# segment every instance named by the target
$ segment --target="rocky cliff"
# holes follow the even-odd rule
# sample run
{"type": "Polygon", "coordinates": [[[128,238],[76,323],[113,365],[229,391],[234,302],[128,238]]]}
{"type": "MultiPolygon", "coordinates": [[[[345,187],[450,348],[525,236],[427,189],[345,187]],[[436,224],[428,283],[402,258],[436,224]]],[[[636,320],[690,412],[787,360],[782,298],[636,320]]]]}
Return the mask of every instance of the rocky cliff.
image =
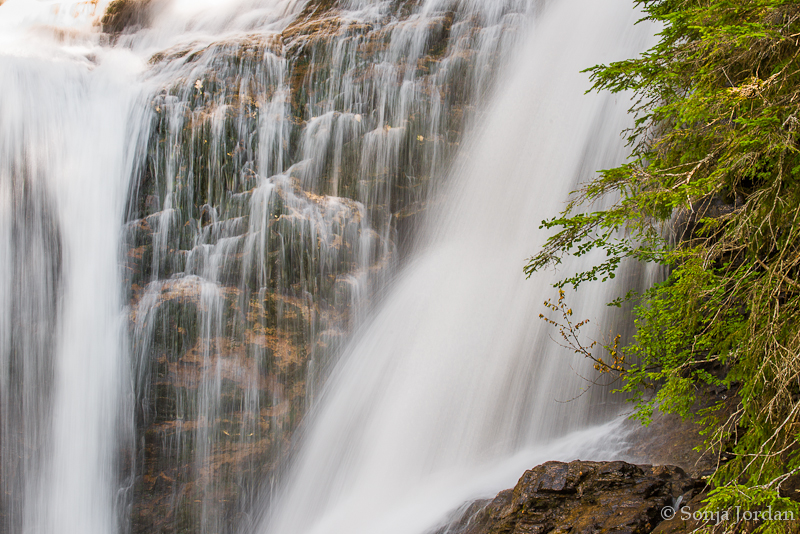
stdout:
{"type": "MultiPolygon", "coordinates": [[[[290,453],[292,436],[328,369],[384,279],[392,275],[414,235],[414,230],[461,139],[466,124],[473,120],[521,20],[512,3],[488,17],[460,8],[420,15],[416,1],[386,3],[380,10],[354,11],[347,2],[313,0],[286,20],[210,40],[182,42],[152,55],[147,75],[155,89],[148,99],[145,120],[150,123],[130,194],[124,252],[135,379],[136,435],[122,457],[123,476],[130,481],[129,505],[134,532],[222,532],[243,520],[266,481],[274,480],[276,466],[290,453]]],[[[119,0],[110,4],[102,26],[116,46],[133,46],[159,15],[160,2],[119,0]]]]}

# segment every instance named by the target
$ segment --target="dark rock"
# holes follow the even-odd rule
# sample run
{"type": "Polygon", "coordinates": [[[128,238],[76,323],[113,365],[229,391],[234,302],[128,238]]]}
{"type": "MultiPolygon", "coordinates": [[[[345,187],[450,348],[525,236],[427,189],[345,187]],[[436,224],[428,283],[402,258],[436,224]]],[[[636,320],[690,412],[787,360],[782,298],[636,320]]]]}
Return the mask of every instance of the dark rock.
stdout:
{"type": "Polygon", "coordinates": [[[672,466],[635,465],[624,462],[594,462],[574,461],[569,463],[548,462],[526,472],[513,490],[505,490],[476,514],[473,508],[467,508],[469,520],[462,520],[457,531],[462,534],[582,533],[618,533],[641,534],[650,533],[662,521],[661,510],[682,496],[684,501],[694,497],[704,484],[700,481],[689,477],[682,469],[672,466]]]}
{"type": "Polygon", "coordinates": [[[675,512],[675,516],[669,520],[664,520],[653,530],[652,534],[689,534],[695,532],[701,527],[705,526],[707,523],[700,519],[696,519],[693,513],[701,509],[704,505],[703,501],[708,497],[706,492],[698,493],[695,491],[684,495],[679,504],[675,512]]]}
{"type": "Polygon", "coordinates": [[[780,493],[782,497],[788,498],[800,503],[800,474],[796,474],[787,478],[780,486],[780,493]]]}
{"type": "Polygon", "coordinates": [[[678,241],[686,241],[710,235],[715,229],[703,220],[723,219],[730,216],[741,208],[743,201],[741,197],[727,198],[722,195],[713,195],[701,199],[693,203],[690,210],[682,210],[678,214],[674,225],[678,241]]]}
{"type": "MultiPolygon", "coordinates": [[[[692,408],[693,417],[682,419],[679,415],[665,413],[656,409],[649,424],[645,426],[636,420],[630,419],[625,422],[623,431],[630,446],[621,453],[630,461],[679,466],[695,479],[714,472],[719,464],[729,459],[719,455],[720,451],[709,448],[705,443],[705,436],[701,434],[704,426],[698,422],[704,414],[712,412],[719,421],[726,421],[738,408],[740,400],[734,389],[717,386],[708,386],[696,391],[696,401],[692,408]]],[[[709,368],[708,372],[719,378],[723,378],[727,370],[709,368]]]]}

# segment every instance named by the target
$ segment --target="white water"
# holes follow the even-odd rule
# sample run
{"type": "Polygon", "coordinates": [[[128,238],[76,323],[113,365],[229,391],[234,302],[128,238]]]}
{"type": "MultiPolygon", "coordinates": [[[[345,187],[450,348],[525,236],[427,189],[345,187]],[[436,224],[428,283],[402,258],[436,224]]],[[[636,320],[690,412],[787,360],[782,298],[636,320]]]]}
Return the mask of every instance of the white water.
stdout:
{"type": "MultiPolygon", "coordinates": [[[[519,267],[543,241],[545,234],[536,228],[541,220],[556,213],[578,180],[625,158],[621,139],[614,135],[627,124],[627,100],[583,94],[589,82],[579,71],[589,65],[630,56],[645,48],[647,28],[629,31],[637,16],[627,1],[563,0],[550,3],[520,55],[512,62],[509,75],[453,171],[455,177],[441,212],[428,220],[427,233],[412,263],[398,278],[373,320],[364,327],[335,371],[300,442],[300,450],[275,507],[258,531],[273,533],[421,533],[433,527],[460,503],[512,486],[524,467],[546,459],[573,459],[581,455],[612,457],[616,454],[615,426],[569,434],[589,426],[597,415],[597,396],[587,395],[568,403],[557,403],[579,395],[583,384],[578,374],[591,375],[591,367],[548,340],[548,328],[536,319],[544,299],[552,297],[551,276],[538,276],[526,282],[519,267]]],[[[603,309],[615,288],[589,287],[568,302],[583,315],[610,323],[603,309]]]]}
{"type": "MultiPolygon", "coordinates": [[[[108,2],[8,0],[0,5],[0,361],[0,486],[4,497],[1,522],[10,532],[106,534],[125,530],[136,466],[134,404],[147,396],[151,338],[159,327],[158,307],[165,294],[198,293],[201,340],[233,337],[226,324],[224,297],[234,289],[263,303],[273,284],[311,309],[323,302],[352,311],[354,325],[363,322],[364,302],[392,279],[397,263],[392,215],[380,209],[394,202],[394,174],[407,168],[400,158],[409,139],[424,146],[412,168],[431,183],[410,193],[415,203],[436,189],[447,161],[450,96],[442,88],[466,72],[465,90],[479,101],[499,51],[515,45],[519,36],[501,31],[537,20],[487,111],[463,122],[475,131],[446,180],[445,203],[429,216],[413,257],[337,365],[298,441],[299,451],[272,504],[250,511],[254,518],[270,505],[266,519],[254,529],[274,533],[425,532],[464,502],[511,486],[524,469],[547,459],[613,456],[618,448],[614,426],[592,427],[617,409],[595,407],[608,397],[597,392],[561,404],[581,392],[581,362],[556,349],[537,315],[552,292],[550,276],[524,281],[520,268],[543,240],[538,221],[556,213],[576,181],[625,158],[617,133],[627,124],[624,101],[582,94],[589,82],[578,70],[601,61],[627,57],[644,48],[645,28],[629,33],[636,16],[626,0],[562,0],[545,2],[478,0],[463,2],[433,82],[422,81],[413,66],[426,54],[429,20],[452,5],[448,0],[428,0],[406,21],[386,21],[390,3],[352,0],[345,15],[354,23],[388,24],[392,38],[369,80],[353,79],[360,36],[331,50],[331,76],[321,80],[338,99],[311,99],[300,136],[302,164],[289,168],[287,144],[290,138],[286,60],[271,53],[238,75],[275,88],[258,104],[263,111],[255,125],[240,119],[238,137],[260,136],[247,163],[254,177],[237,176],[241,214],[228,205],[207,207],[214,223],[194,233],[183,266],[163,272],[183,224],[201,219],[178,185],[192,159],[179,148],[182,135],[204,135],[185,114],[199,81],[220,72],[214,55],[236,49],[238,42],[277,35],[303,5],[295,0],[181,0],[159,3],[151,25],[109,46],[94,25],[108,2]],[[162,113],[168,141],[155,156],[163,166],[155,213],[146,218],[155,230],[152,273],[132,311],[127,311],[119,262],[129,183],[140,171],[155,113],[162,113]],[[357,187],[349,200],[337,172],[347,143],[358,136],[357,187]],[[343,303],[319,289],[320,281],[334,269],[338,285],[352,288],[343,303]],[[309,276],[298,281],[290,259],[300,246],[309,249],[309,276]],[[201,59],[148,64],[151,54],[186,49],[201,59]],[[298,176],[314,195],[296,194],[291,178],[298,176]],[[279,252],[281,272],[271,272],[267,254],[279,252]],[[269,250],[269,230],[280,232],[280,248],[269,250]],[[477,53],[469,71],[459,62],[471,52],[477,53]],[[335,161],[332,175],[324,175],[326,157],[335,161]],[[475,36],[471,14],[485,24],[475,36]],[[348,246],[314,246],[341,240],[348,246]]],[[[230,416],[222,402],[223,377],[245,376],[239,444],[246,450],[259,440],[261,349],[244,363],[209,342],[201,345],[202,372],[197,393],[176,398],[177,432],[162,434],[165,465],[192,449],[191,469],[206,478],[216,455],[233,441],[219,421],[230,416]],[[203,419],[208,425],[181,433],[183,417],[203,419]]],[[[245,472],[223,480],[206,480],[192,528],[216,533],[225,528],[223,506],[212,492],[247,479],[245,472]]],[[[610,323],[602,304],[617,294],[604,287],[569,298],[581,314],[610,323]]],[[[315,399],[314,382],[338,347],[317,356],[315,323],[311,319],[307,399],[315,399]]],[[[211,142],[225,144],[226,91],[217,95],[211,142]]],[[[279,443],[288,417],[274,415],[268,429],[279,443]]],[[[202,163],[216,181],[229,177],[214,159],[202,163]]],[[[275,392],[269,408],[289,404],[275,392]]],[[[173,511],[184,505],[176,484],[173,511]]]]}
{"type": "Polygon", "coordinates": [[[134,82],[142,65],[128,53],[100,47],[85,21],[87,5],[49,2],[24,3],[12,0],[0,8],[4,38],[0,40],[0,180],[0,251],[0,350],[2,405],[2,484],[6,497],[6,520],[10,532],[38,533],[105,533],[117,530],[115,504],[118,479],[116,460],[122,401],[125,389],[125,335],[118,262],[120,228],[131,169],[132,144],[141,121],[131,116],[137,96],[134,82]]]}

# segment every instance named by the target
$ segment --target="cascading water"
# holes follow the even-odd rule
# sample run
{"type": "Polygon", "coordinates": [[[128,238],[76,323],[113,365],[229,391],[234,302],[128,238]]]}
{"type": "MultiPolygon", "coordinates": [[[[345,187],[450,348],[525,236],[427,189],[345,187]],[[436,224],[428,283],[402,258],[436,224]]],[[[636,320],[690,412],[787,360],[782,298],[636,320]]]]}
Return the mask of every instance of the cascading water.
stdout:
{"type": "Polygon", "coordinates": [[[120,420],[120,391],[125,391],[125,332],[118,268],[119,236],[131,163],[129,140],[137,138],[142,119],[132,116],[137,93],[130,83],[137,76],[138,64],[125,51],[100,48],[79,24],[64,28],[86,6],[32,6],[45,12],[31,22],[23,2],[7,2],[3,7],[0,71],[4,86],[0,100],[0,252],[0,364],[3,526],[7,532],[107,532],[117,530],[116,497],[119,477],[116,463],[120,420]],[[75,48],[61,46],[60,38],[72,40],[75,48]],[[30,39],[37,30],[42,38],[30,39]],[[59,31],[43,26],[48,22],[59,31]]]}
{"type": "MultiPolygon", "coordinates": [[[[451,172],[458,177],[447,192],[445,205],[431,216],[412,262],[397,279],[371,322],[358,335],[331,378],[301,442],[301,448],[276,505],[259,531],[325,533],[422,533],[438,524],[457,505],[513,485],[526,463],[551,459],[573,459],[582,453],[613,455],[617,444],[606,432],[569,438],[563,436],[598,421],[597,396],[590,394],[567,403],[556,402],[577,396],[591,368],[547,339],[547,327],[535,318],[548,295],[549,277],[539,276],[527,282],[518,268],[545,237],[537,228],[540,220],[554,215],[580,179],[625,158],[621,140],[610,133],[625,128],[627,102],[583,94],[588,82],[580,68],[635,53],[644,47],[643,35],[626,31],[637,19],[627,3],[565,0],[548,7],[502,88],[451,172]],[[507,472],[505,459],[520,467],[507,478],[491,476],[492,469],[507,472]],[[491,480],[484,487],[474,481],[491,480]],[[606,438],[606,447],[596,445],[606,438]]],[[[575,308],[590,316],[612,319],[601,311],[614,289],[594,287],[591,292],[571,296],[575,308]]]]}
{"type": "Polygon", "coordinates": [[[231,18],[223,26],[202,11],[177,34],[170,19],[118,40],[151,57],[153,127],[126,226],[137,373],[137,428],[144,429],[136,454],[143,483],[133,488],[134,523],[218,532],[255,507],[261,483],[288,453],[288,440],[348,336],[397,266],[399,253],[449,156],[456,151],[462,127],[491,78],[490,62],[514,42],[513,29],[521,23],[528,5],[514,2],[450,11],[448,2],[409,8],[401,18],[392,3],[348,3],[336,9],[319,1],[298,5],[263,2],[274,14],[231,18]],[[154,505],[140,506],[153,492],[164,497],[154,505]]]}
{"type": "MultiPolygon", "coordinates": [[[[625,157],[615,133],[625,125],[624,104],[582,94],[588,82],[579,69],[641,50],[641,39],[626,32],[635,15],[623,0],[476,0],[374,1],[360,0],[122,0],[103,2],[6,0],[0,8],[0,360],[0,532],[305,532],[424,532],[466,500],[509,485],[530,462],[573,455],[598,433],[570,434],[614,412],[590,407],[607,398],[598,391],[566,404],[583,386],[571,369],[582,364],[559,356],[536,318],[550,279],[522,280],[521,266],[543,239],[536,229],[541,219],[556,212],[578,180],[625,157]]],[[[573,298],[576,309],[596,318],[609,289],[573,298]]]]}

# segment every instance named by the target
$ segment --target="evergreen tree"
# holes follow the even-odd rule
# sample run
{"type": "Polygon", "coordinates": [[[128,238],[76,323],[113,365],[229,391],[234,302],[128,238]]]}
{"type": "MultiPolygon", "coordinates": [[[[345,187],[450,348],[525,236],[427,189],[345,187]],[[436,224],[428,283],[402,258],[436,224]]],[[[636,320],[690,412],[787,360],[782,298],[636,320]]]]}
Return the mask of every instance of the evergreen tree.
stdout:
{"type": "MultiPolygon", "coordinates": [[[[638,416],[646,422],[655,407],[688,417],[698,391],[708,385],[725,385],[738,393],[739,403],[730,418],[713,409],[702,413],[710,443],[731,458],[716,471],[708,507],[716,509],[727,506],[758,507],[798,511],[797,503],[780,495],[781,484],[800,470],[800,126],[800,2],[788,0],[634,0],[647,18],[662,23],[659,43],[638,58],[590,68],[595,90],[633,91],[635,126],[627,133],[634,153],[626,165],[603,171],[576,193],[563,215],[542,224],[559,230],[525,268],[527,273],[558,263],[565,254],[582,255],[600,247],[607,255],[604,262],[559,284],[577,286],[584,281],[611,278],[625,257],[668,266],[668,279],[635,298],[637,334],[626,348],[608,347],[612,355],[604,360],[583,349],[600,370],[618,374],[638,405],[638,416]],[[594,200],[614,194],[620,199],[606,211],[584,211],[594,200]]],[[[766,532],[786,532],[786,523],[766,521],[757,528],[766,532]]]]}

